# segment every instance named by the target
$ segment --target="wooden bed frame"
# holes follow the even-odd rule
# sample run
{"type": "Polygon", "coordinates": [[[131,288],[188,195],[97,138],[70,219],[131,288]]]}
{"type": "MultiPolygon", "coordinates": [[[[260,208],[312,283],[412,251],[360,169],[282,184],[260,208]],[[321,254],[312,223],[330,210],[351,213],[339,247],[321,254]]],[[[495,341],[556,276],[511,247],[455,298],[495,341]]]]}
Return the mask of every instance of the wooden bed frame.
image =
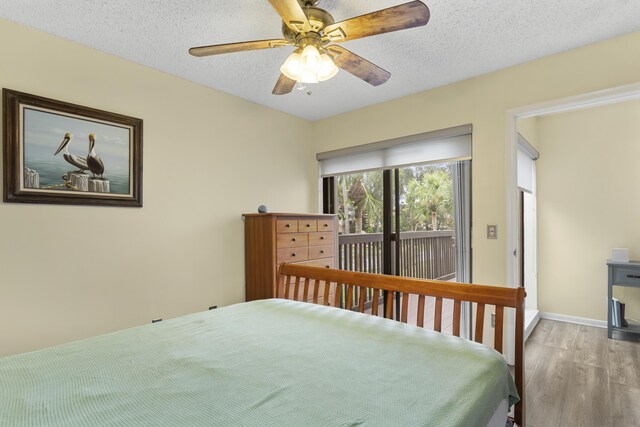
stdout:
{"type": "Polygon", "coordinates": [[[400,321],[407,323],[411,295],[417,296],[412,302],[417,305],[416,326],[424,327],[425,297],[435,297],[434,322],[434,331],[441,332],[443,299],[453,300],[453,335],[460,336],[460,325],[461,303],[465,301],[474,304],[476,311],[474,341],[483,343],[483,331],[486,305],[495,305],[494,349],[501,353],[503,349],[504,308],[514,308],[516,313],[515,348],[515,383],[521,400],[515,406],[515,421],[519,427],[525,427],[524,351],[524,305],[525,293],[524,288],[512,288],[459,283],[355,272],[294,264],[282,263],[279,268],[277,296],[282,298],[340,307],[341,292],[336,291],[338,286],[342,284],[346,296],[345,301],[353,301],[354,295],[358,300],[357,305],[350,309],[364,313],[368,309],[371,315],[378,315],[391,319],[393,315],[393,298],[387,298],[383,311],[377,308],[382,302],[379,297],[380,292],[366,292],[371,289],[400,294],[400,321]],[[367,294],[372,296],[372,300],[367,304],[366,298],[367,294]]]}

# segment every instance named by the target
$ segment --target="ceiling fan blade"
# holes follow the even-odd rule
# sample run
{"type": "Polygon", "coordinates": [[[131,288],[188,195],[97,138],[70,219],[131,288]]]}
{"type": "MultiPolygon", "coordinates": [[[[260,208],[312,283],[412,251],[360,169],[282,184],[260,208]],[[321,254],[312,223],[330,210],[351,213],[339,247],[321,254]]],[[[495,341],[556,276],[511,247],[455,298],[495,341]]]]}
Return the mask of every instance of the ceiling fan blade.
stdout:
{"type": "Polygon", "coordinates": [[[334,63],[340,68],[365,81],[374,86],[378,86],[384,83],[390,78],[391,74],[387,71],[381,68],[361,57],[338,45],[331,45],[327,48],[333,59],[334,63]]]}
{"type": "Polygon", "coordinates": [[[271,5],[281,17],[284,23],[290,28],[296,31],[302,31],[306,32],[311,30],[311,26],[306,15],[297,0],[269,0],[271,5]]]}
{"type": "Polygon", "coordinates": [[[430,12],[427,6],[418,0],[381,10],[343,21],[328,26],[324,29],[324,33],[332,41],[344,41],[386,33],[426,25],[430,17],[430,12]]]}
{"type": "Polygon", "coordinates": [[[290,93],[293,89],[296,83],[296,81],[289,78],[283,74],[281,74],[271,94],[278,95],[282,95],[290,93]]]}
{"type": "Polygon", "coordinates": [[[201,57],[227,53],[254,50],[282,47],[290,44],[289,41],[282,39],[272,39],[268,40],[260,40],[223,44],[195,47],[189,49],[190,54],[197,57],[201,57]]]}

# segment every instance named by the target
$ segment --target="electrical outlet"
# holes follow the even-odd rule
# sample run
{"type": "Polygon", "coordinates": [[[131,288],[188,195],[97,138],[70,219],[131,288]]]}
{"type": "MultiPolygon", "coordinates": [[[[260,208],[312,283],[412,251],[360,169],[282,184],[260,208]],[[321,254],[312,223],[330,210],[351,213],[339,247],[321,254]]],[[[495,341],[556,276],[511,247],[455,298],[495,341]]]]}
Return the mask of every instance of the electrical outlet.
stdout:
{"type": "Polygon", "coordinates": [[[487,239],[497,239],[497,225],[487,225],[487,239]]]}
{"type": "Polygon", "coordinates": [[[216,306],[218,305],[212,305],[214,306],[210,306],[209,309],[210,310],[219,308],[216,306]]]}
{"type": "Polygon", "coordinates": [[[495,328],[496,319],[496,315],[495,313],[491,313],[491,327],[494,328],[495,328]]]}
{"type": "Polygon", "coordinates": [[[157,323],[162,321],[162,318],[155,318],[157,319],[152,319],[152,323],[157,323]]]}

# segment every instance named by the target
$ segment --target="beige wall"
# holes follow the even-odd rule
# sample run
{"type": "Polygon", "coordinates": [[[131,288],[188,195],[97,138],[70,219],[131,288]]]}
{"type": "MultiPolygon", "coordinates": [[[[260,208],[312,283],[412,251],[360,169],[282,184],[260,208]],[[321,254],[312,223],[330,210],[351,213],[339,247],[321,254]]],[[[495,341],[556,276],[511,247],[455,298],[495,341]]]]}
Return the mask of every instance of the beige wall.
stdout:
{"type": "MultiPolygon", "coordinates": [[[[611,247],[625,247],[631,249],[631,259],[640,259],[640,199],[635,192],[640,181],[640,101],[630,101],[622,103],[538,118],[538,134],[541,156],[537,163],[538,183],[538,291],[539,310],[543,311],[606,321],[607,273],[605,262],[611,255],[611,247]]],[[[640,289],[620,288],[619,297],[627,302],[627,316],[640,320],[640,289]]]]}
{"type": "Polygon", "coordinates": [[[570,51],[471,79],[313,123],[315,152],[320,152],[434,130],[469,123],[473,123],[473,228],[472,233],[473,255],[473,280],[478,283],[504,284],[506,280],[506,197],[505,151],[506,110],[513,108],[636,82],[640,75],[640,32],[570,51]],[[486,224],[498,224],[498,240],[487,240],[485,234],[486,224]]]}
{"type": "Polygon", "coordinates": [[[503,284],[506,280],[505,124],[506,109],[635,82],[640,74],[640,54],[640,32],[314,123],[307,122],[0,19],[0,40],[12,42],[0,44],[0,84],[4,87],[143,118],[144,122],[144,209],[0,205],[0,355],[16,353],[150,321],[154,317],[170,317],[206,308],[210,304],[225,305],[243,300],[243,233],[239,214],[265,202],[272,210],[297,211],[317,209],[317,165],[314,153],[469,123],[474,123],[473,148],[473,272],[475,282],[503,284]],[[499,240],[484,239],[485,224],[499,225],[499,240]],[[84,242],[70,236],[69,230],[92,236],[84,242]],[[313,132],[313,148],[305,143],[310,127],[313,132]],[[276,167],[288,159],[290,167],[276,167]],[[216,178],[225,184],[211,185],[216,178]]]}
{"type": "Polygon", "coordinates": [[[147,322],[156,317],[167,318],[205,309],[211,305],[226,305],[244,300],[243,226],[240,215],[264,203],[274,211],[308,211],[315,200],[310,194],[308,162],[311,155],[308,137],[310,123],[204,87],[0,19],[0,86],[7,88],[142,118],[144,122],[144,205],[143,209],[91,207],[0,204],[0,357],[147,322]]]}

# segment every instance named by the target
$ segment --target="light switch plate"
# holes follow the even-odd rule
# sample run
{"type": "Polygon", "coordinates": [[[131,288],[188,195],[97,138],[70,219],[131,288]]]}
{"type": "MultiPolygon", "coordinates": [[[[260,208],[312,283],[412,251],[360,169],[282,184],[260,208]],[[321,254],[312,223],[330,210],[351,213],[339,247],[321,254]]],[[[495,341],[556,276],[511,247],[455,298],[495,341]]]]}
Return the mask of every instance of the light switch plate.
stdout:
{"type": "Polygon", "coordinates": [[[497,225],[487,225],[487,239],[497,239],[497,225]]]}

